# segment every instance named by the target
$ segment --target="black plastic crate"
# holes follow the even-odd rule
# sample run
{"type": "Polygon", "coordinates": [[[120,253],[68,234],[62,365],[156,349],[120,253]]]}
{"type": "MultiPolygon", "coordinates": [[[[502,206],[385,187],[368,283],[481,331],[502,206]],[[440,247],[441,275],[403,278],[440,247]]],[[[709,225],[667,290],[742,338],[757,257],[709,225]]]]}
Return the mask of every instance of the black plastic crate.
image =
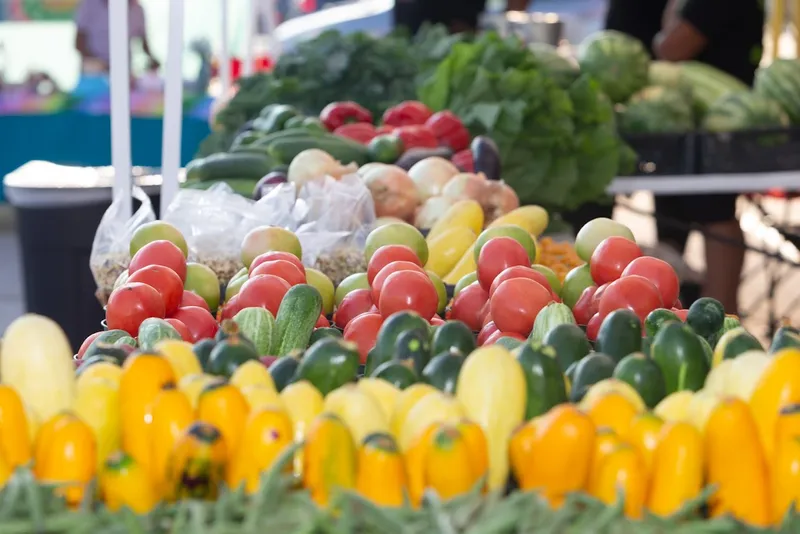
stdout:
{"type": "Polygon", "coordinates": [[[633,175],[638,176],[677,175],[695,174],[697,170],[695,137],[693,133],[679,133],[677,134],[646,134],[624,135],[623,138],[638,155],[638,163],[633,175]]]}
{"type": "Polygon", "coordinates": [[[697,134],[699,158],[699,172],[703,174],[775,172],[800,170],[800,128],[793,127],[717,133],[705,132],[697,134]]]}

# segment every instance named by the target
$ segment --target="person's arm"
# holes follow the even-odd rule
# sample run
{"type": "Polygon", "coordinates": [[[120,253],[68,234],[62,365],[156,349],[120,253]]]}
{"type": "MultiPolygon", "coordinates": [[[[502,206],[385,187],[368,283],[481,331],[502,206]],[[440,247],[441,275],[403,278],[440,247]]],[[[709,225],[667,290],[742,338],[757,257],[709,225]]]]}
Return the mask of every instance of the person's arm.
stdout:
{"type": "Polygon", "coordinates": [[[507,11],[527,11],[528,6],[531,0],[507,0],[507,11]]]}
{"type": "Polygon", "coordinates": [[[742,2],[746,2],[754,0],[672,0],[668,9],[680,6],[674,18],[665,13],[665,23],[669,25],[664,27],[654,40],[653,49],[657,58],[670,61],[680,61],[693,59],[703,51],[709,41],[718,37],[731,22],[732,18],[740,16],[741,10],[737,9],[742,2]]]}

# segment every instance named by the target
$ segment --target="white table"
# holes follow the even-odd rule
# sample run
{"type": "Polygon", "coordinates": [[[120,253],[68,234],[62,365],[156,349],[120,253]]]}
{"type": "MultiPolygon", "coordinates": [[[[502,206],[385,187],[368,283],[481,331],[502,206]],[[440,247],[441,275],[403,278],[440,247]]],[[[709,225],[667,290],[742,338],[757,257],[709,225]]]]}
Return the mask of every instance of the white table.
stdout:
{"type": "Polygon", "coordinates": [[[795,191],[800,191],[800,170],[794,171],[759,173],[688,175],[643,176],[621,177],[615,178],[607,190],[609,194],[629,194],[639,191],[649,191],[656,195],[704,194],[761,192],[773,189],[781,189],[795,191]]]}

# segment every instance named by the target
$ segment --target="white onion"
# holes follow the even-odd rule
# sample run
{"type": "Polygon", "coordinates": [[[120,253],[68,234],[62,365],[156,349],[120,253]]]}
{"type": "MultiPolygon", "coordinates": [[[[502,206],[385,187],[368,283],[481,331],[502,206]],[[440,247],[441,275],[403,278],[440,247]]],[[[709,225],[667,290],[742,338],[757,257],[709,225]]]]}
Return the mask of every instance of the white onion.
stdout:
{"type": "Polygon", "coordinates": [[[415,184],[420,196],[423,201],[431,197],[438,196],[447,182],[459,173],[458,168],[448,160],[440,157],[430,157],[422,160],[413,165],[408,173],[415,184]]]}
{"type": "Polygon", "coordinates": [[[423,229],[430,229],[457,200],[448,197],[438,196],[428,198],[417,212],[415,219],[415,227],[423,229]]]}
{"type": "Polygon", "coordinates": [[[319,149],[308,149],[301,152],[294,158],[289,166],[287,174],[288,181],[295,184],[299,187],[307,182],[315,180],[322,180],[326,175],[338,180],[344,175],[353,173],[357,171],[357,166],[351,162],[349,165],[343,165],[327,153],[319,149]]]}

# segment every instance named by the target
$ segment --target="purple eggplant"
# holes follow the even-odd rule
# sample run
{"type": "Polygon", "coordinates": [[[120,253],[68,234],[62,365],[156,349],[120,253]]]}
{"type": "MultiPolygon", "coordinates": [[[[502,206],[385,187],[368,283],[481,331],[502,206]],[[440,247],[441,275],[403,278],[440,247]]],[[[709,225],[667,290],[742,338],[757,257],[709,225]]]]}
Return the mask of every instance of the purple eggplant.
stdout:
{"type": "Polygon", "coordinates": [[[287,176],[284,172],[277,171],[273,171],[261,178],[254,187],[253,196],[253,200],[259,200],[264,197],[274,186],[289,182],[287,176]]]}
{"type": "Polygon", "coordinates": [[[484,136],[478,136],[473,139],[470,147],[473,157],[475,173],[483,173],[490,180],[501,180],[501,163],[499,150],[495,142],[491,138],[484,136]]]}

